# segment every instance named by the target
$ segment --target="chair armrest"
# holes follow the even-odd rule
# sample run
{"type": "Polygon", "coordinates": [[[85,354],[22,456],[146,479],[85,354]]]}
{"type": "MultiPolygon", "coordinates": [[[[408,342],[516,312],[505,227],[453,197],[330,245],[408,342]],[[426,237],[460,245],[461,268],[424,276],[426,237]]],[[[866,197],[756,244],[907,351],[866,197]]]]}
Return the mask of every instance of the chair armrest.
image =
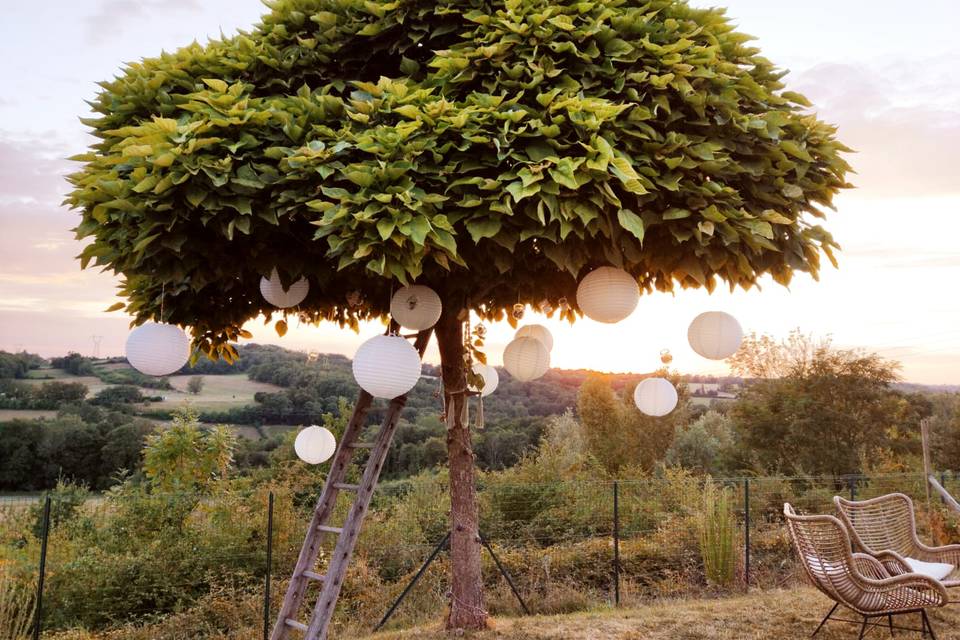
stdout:
{"type": "Polygon", "coordinates": [[[907,573],[880,580],[873,579],[863,575],[856,575],[856,582],[863,591],[881,596],[883,601],[877,609],[888,609],[892,611],[903,611],[928,607],[942,607],[949,603],[949,599],[946,589],[942,583],[925,575],[913,573],[907,573]]]}
{"type": "Polygon", "coordinates": [[[897,574],[891,574],[877,558],[863,553],[852,553],[855,569],[864,576],[870,578],[877,580],[883,580],[897,574]]]}
{"type": "Polygon", "coordinates": [[[872,554],[874,558],[880,561],[889,574],[893,576],[912,573],[912,569],[906,561],[904,557],[892,550],[884,550],[872,554]]]}
{"type": "Polygon", "coordinates": [[[917,555],[915,559],[931,562],[940,562],[950,564],[960,569],[960,545],[953,544],[935,547],[928,546],[917,540],[915,543],[917,555]]]}

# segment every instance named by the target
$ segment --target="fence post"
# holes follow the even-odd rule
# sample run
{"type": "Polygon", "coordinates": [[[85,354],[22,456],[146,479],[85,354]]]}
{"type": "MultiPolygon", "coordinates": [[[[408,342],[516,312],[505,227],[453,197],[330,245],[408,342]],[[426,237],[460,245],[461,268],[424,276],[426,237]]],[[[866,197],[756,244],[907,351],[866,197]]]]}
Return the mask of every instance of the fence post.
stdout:
{"type": "Polygon", "coordinates": [[[856,478],[852,476],[848,478],[849,493],[851,502],[856,500],[856,478]]]}
{"type": "Polygon", "coordinates": [[[268,495],[267,531],[266,548],[266,564],[264,594],[263,631],[263,640],[269,640],[271,617],[271,593],[272,559],[273,525],[274,499],[274,495],[272,490],[268,495]]]}
{"type": "Polygon", "coordinates": [[[34,626],[33,635],[33,640],[39,640],[41,631],[42,621],[42,603],[45,575],[45,567],[50,526],[51,496],[47,495],[44,502],[41,542],[41,551],[39,565],[39,574],[37,588],[34,626]]]}
{"type": "Polygon", "coordinates": [[[619,488],[618,481],[613,481],[613,534],[614,556],[613,562],[614,584],[614,599],[616,607],[620,605],[620,565],[619,542],[620,537],[619,528],[619,488]]]}
{"type": "Polygon", "coordinates": [[[751,518],[750,507],[750,483],[749,478],[744,478],[744,510],[745,524],[744,551],[745,585],[749,590],[750,582],[750,522],[751,518]]]}
{"type": "MultiPolygon", "coordinates": [[[[940,475],[940,483],[942,488],[946,491],[946,472],[941,472],[940,475]]],[[[941,503],[945,504],[946,502],[945,498],[941,495],[941,503]]]]}

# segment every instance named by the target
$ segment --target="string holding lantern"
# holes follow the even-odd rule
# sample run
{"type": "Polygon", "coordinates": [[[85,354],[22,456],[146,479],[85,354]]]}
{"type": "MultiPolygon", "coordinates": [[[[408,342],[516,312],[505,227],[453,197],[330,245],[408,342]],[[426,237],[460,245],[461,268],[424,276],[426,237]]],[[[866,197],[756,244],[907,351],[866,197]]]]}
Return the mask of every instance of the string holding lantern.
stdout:
{"type": "Polygon", "coordinates": [[[714,360],[722,360],[731,356],[738,350],[742,342],[743,332],[740,324],[733,316],[727,313],[718,311],[710,311],[699,314],[691,323],[688,329],[688,341],[693,350],[703,357],[714,360]]]}
{"type": "Polygon", "coordinates": [[[305,462],[312,465],[320,464],[331,458],[336,450],[336,438],[328,429],[316,425],[312,425],[301,430],[296,437],[294,444],[296,455],[305,462]]]}
{"type": "Polygon", "coordinates": [[[188,362],[190,355],[190,339],[181,327],[163,323],[149,322],[135,328],[129,335],[125,344],[125,354],[130,365],[139,372],[151,376],[165,376],[177,372],[188,362]]]}
{"type": "Polygon", "coordinates": [[[503,363],[505,368],[513,377],[522,382],[532,381],[541,377],[549,370],[550,362],[550,354],[546,347],[541,341],[531,337],[517,337],[506,346],[503,355],[503,363]]]}
{"type": "Polygon", "coordinates": [[[546,348],[548,352],[552,352],[554,344],[554,340],[550,331],[545,326],[538,324],[530,324],[519,328],[515,334],[515,338],[528,337],[536,339],[542,342],[546,348]]]}
{"type": "Polygon", "coordinates": [[[667,415],[675,409],[679,401],[677,390],[670,381],[663,378],[654,377],[645,379],[638,384],[634,391],[634,401],[638,409],[645,414],[654,417],[661,417],[667,415]]]}
{"type": "Polygon", "coordinates": [[[402,287],[391,297],[390,312],[393,319],[403,327],[413,330],[420,331],[433,327],[439,319],[442,312],[442,302],[438,294],[432,288],[422,285],[412,285],[402,287]]]}
{"type": "Polygon", "coordinates": [[[415,347],[404,338],[394,335],[380,335],[366,341],[359,348],[352,362],[353,376],[360,387],[374,397],[390,399],[406,394],[416,385],[420,377],[422,367],[419,353],[415,347]]]}
{"type": "Polygon", "coordinates": [[[269,278],[262,277],[260,283],[260,293],[266,301],[277,308],[289,308],[298,306],[306,297],[309,291],[309,281],[303,276],[291,284],[289,288],[284,287],[275,267],[269,278]]]}
{"type": "Polygon", "coordinates": [[[576,294],[579,307],[587,317],[602,323],[613,324],[621,321],[631,315],[639,303],[640,289],[636,279],[624,270],[604,265],[592,271],[579,283],[576,294]]]}

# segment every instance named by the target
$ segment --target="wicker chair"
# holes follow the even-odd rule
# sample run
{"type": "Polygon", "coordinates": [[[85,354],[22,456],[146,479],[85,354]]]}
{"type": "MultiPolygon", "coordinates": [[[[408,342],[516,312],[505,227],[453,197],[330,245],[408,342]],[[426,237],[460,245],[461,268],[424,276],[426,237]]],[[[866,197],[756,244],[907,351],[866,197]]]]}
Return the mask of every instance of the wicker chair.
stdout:
{"type": "Polygon", "coordinates": [[[875,626],[889,626],[892,633],[895,628],[922,632],[923,637],[929,631],[931,638],[936,639],[925,608],[943,606],[948,603],[947,593],[943,585],[928,576],[910,573],[891,576],[882,563],[867,554],[851,553],[851,544],[844,525],[837,518],[828,515],[798,516],[790,504],[785,503],[784,511],[793,545],[808,577],[817,588],[836,603],[822,620],[812,635],[816,635],[828,620],[861,624],[860,639],[875,626]],[[894,626],[893,616],[917,613],[921,618],[922,628],[894,626]],[[832,616],[841,604],[861,616],[862,620],[849,620],[832,616]],[[887,618],[887,625],[879,625],[872,621],[877,618],[887,618]]]}
{"type": "Polygon", "coordinates": [[[902,493],[894,493],[863,501],[850,501],[836,495],[833,499],[840,517],[852,537],[856,550],[872,555],[881,561],[892,575],[911,572],[919,572],[935,578],[948,588],[960,587],[960,545],[933,547],[922,544],[917,535],[913,501],[902,493]]]}

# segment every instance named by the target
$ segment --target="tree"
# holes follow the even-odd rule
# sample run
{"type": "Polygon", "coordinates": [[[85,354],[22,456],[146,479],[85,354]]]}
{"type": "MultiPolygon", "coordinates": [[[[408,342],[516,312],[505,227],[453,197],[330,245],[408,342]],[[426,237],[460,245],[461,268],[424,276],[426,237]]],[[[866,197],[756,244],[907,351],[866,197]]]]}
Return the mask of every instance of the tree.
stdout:
{"type": "Polygon", "coordinates": [[[202,390],[204,386],[204,378],[201,376],[195,376],[190,378],[188,382],[187,387],[188,392],[194,395],[199,394],[202,390]]]}
{"type": "Polygon", "coordinates": [[[740,354],[739,360],[760,363],[751,366],[754,371],[777,371],[781,377],[756,380],[746,386],[729,414],[735,424],[740,452],[749,452],[753,465],[763,471],[842,475],[863,471],[863,461],[878,449],[898,448],[903,452],[917,449],[918,420],[929,410],[890,387],[897,379],[898,364],[868,353],[834,348],[828,339],[817,342],[796,333],[780,344],[770,339],[747,341],[741,350],[761,349],[762,353],[740,354]]]}
{"type": "Polygon", "coordinates": [[[144,402],[146,398],[138,387],[131,385],[118,385],[105,388],[98,392],[91,402],[95,404],[111,406],[144,402]]]}
{"type": "Polygon", "coordinates": [[[391,290],[414,280],[440,292],[445,308],[434,330],[441,352],[452,504],[450,627],[484,627],[473,453],[463,418],[466,356],[464,326],[470,311],[480,320],[513,322],[512,306],[548,302],[563,318],[576,319],[576,282],[592,268],[610,263],[628,270],[645,292],[726,284],[750,288],[763,273],[786,285],[796,271],[818,274],[821,251],[832,260],[833,240],[812,218],[822,217],[849,170],[833,128],[805,112],[806,98],[785,90],[779,71],[731,27],[722,10],[692,8],[680,0],[611,3],[540,0],[347,1],[277,0],[253,31],[131,64],[117,79],[104,82],[87,123],[99,141],[81,160],[68,201],[82,213],[77,235],[92,240],[81,254],[82,265],[104,266],[123,276],[120,292],[137,323],[155,319],[190,327],[198,350],[233,362],[244,321],[278,313],[259,296],[259,280],[276,268],[284,285],[306,276],[312,289],[297,311],[301,319],[349,326],[388,315],[391,290]]]}
{"type": "Polygon", "coordinates": [[[665,455],[665,460],[669,465],[674,465],[719,477],[723,476],[733,471],[731,463],[734,444],[733,425],[728,417],[712,410],[705,413],[688,425],[678,429],[670,446],[665,455]]]}
{"type": "Polygon", "coordinates": [[[226,427],[220,426],[209,429],[202,429],[195,415],[187,409],[174,414],[171,428],[157,431],[148,436],[144,452],[144,471],[151,485],[165,492],[207,491],[217,479],[225,479],[232,464],[233,452],[236,447],[236,436],[226,427]]]}

